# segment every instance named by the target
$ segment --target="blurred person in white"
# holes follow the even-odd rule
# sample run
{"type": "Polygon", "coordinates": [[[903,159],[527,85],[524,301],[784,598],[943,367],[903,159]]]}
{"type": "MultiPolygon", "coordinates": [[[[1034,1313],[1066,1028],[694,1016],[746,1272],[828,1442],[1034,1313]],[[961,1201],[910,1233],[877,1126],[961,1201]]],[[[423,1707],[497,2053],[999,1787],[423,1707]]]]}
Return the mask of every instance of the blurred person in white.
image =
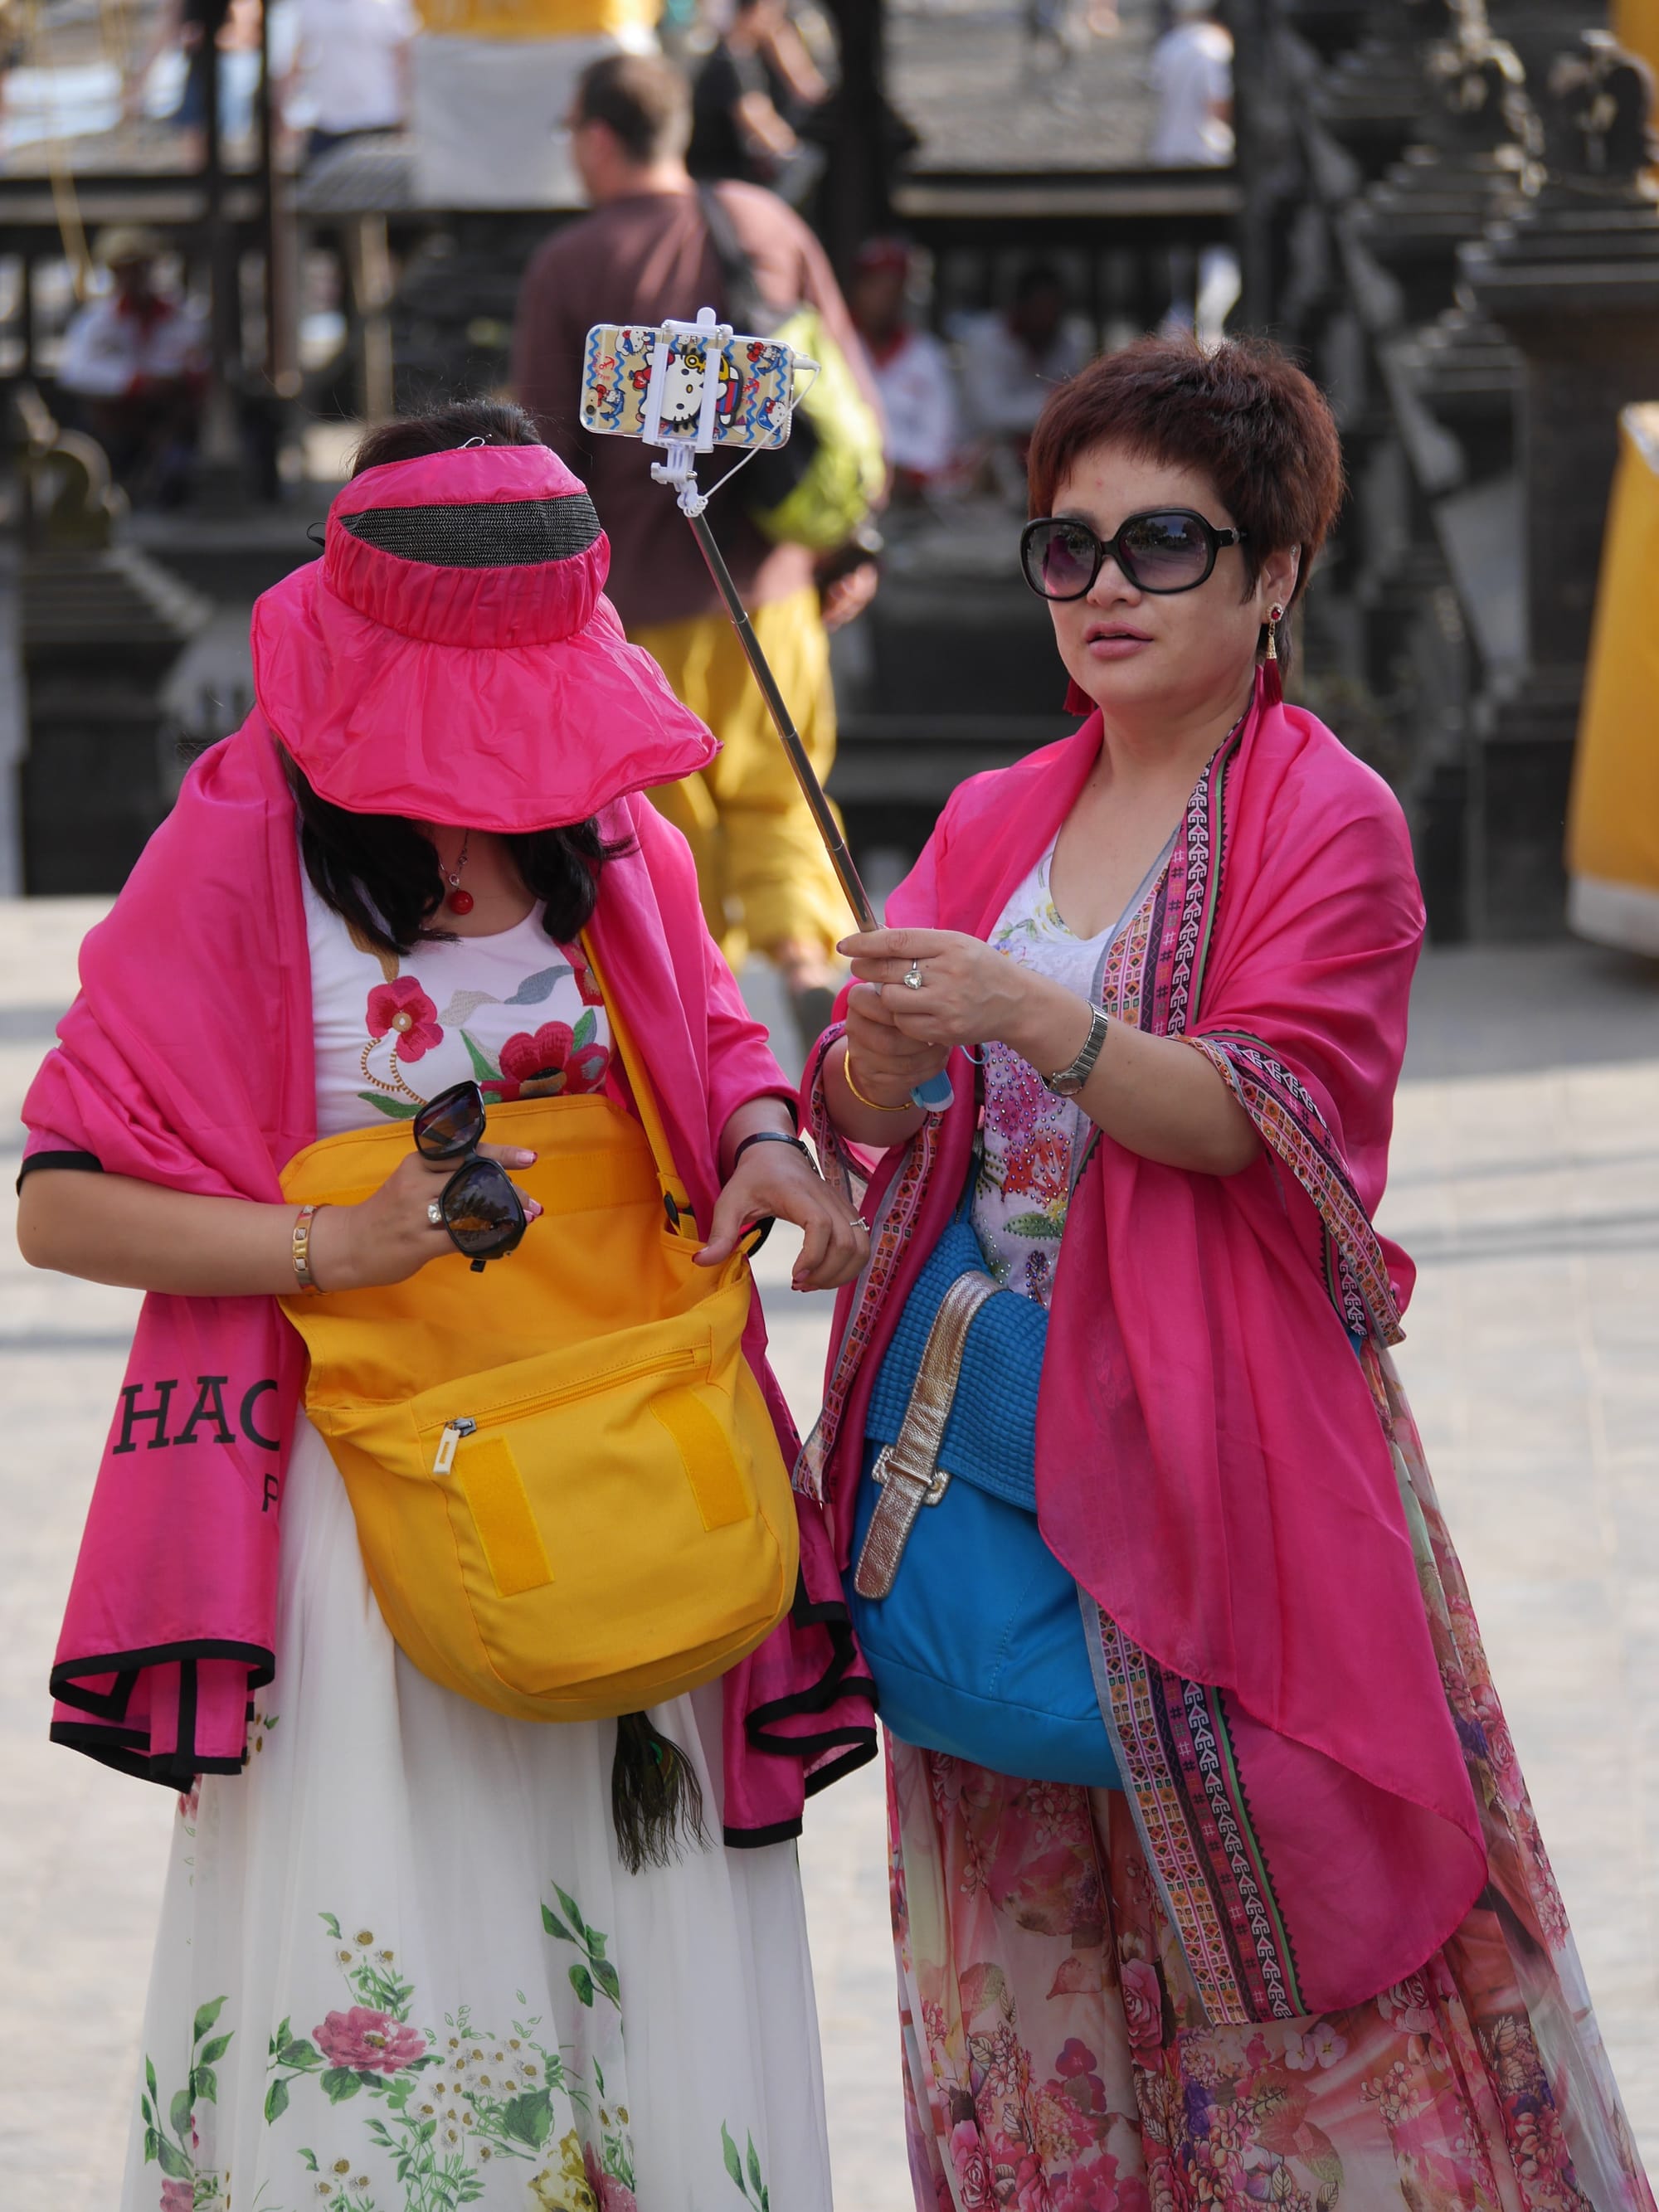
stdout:
{"type": "Polygon", "coordinates": [[[408,121],[410,92],[410,45],[420,27],[412,0],[295,0],[298,41],[283,105],[291,116],[306,112],[310,124],[306,158],[309,164],[347,140],[399,131],[408,121]]]}
{"type": "Polygon", "coordinates": [[[205,316],[198,304],[179,297],[159,281],[158,265],[167,248],[158,233],[141,226],[119,226],[104,232],[97,247],[105,287],[76,312],[66,331],[56,379],[69,404],[63,411],[104,447],[115,477],[137,501],[174,505],[186,491],[207,367],[205,316]]]}
{"type": "Polygon", "coordinates": [[[1023,498],[1025,451],[1038,416],[1053,388],[1084,367],[1095,351],[1091,332],[1082,319],[1068,312],[1070,302],[1066,277],[1053,264],[1036,262],[1021,271],[1007,308],[969,314],[956,320],[952,329],[960,348],[962,391],[969,430],[988,447],[992,473],[1000,490],[1023,498]]]}
{"type": "MultiPolygon", "coordinates": [[[[1157,166],[1218,167],[1231,164],[1236,152],[1233,108],[1233,39],[1218,17],[1213,0],[1172,0],[1173,26],[1154,48],[1151,64],[1152,85],[1159,103],[1149,159],[1157,166]]],[[[1224,335],[1226,319],[1240,296],[1241,276],[1237,258],[1230,246],[1216,244],[1194,254],[1178,248],[1170,255],[1171,304],[1164,328],[1194,330],[1203,345],[1212,348],[1224,335]]]]}
{"type": "Polygon", "coordinates": [[[1152,165],[1162,167],[1224,167],[1233,160],[1233,40],[1230,33],[1218,20],[1212,0],[1172,0],[1173,27],[1158,42],[1150,62],[1151,81],[1159,105],[1149,156],[1152,165]]]}
{"type": "Polygon", "coordinates": [[[946,347],[933,334],[916,327],[910,310],[916,258],[902,239],[878,238],[867,240],[857,255],[848,303],[872,363],[888,423],[888,453],[897,494],[914,496],[940,483],[957,461],[963,440],[955,368],[946,347]]]}

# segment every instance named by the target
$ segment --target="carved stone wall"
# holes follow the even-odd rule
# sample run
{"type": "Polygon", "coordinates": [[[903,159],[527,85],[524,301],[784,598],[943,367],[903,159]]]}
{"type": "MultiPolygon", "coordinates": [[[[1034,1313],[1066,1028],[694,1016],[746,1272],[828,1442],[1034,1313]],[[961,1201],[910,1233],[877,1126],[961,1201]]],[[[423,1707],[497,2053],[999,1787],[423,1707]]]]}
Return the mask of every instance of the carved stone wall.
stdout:
{"type": "Polygon", "coordinates": [[[1333,397],[1345,434],[1354,492],[1308,607],[1306,692],[1395,781],[1412,816],[1434,932],[1440,938],[1550,934],[1565,926],[1561,845],[1570,766],[1620,406],[1659,393],[1659,218],[1650,179],[1651,79],[1607,33],[1605,8],[1580,0],[1268,0],[1263,66],[1249,82],[1276,87],[1293,156],[1257,178],[1254,220],[1277,243],[1265,320],[1302,352],[1333,397]]]}

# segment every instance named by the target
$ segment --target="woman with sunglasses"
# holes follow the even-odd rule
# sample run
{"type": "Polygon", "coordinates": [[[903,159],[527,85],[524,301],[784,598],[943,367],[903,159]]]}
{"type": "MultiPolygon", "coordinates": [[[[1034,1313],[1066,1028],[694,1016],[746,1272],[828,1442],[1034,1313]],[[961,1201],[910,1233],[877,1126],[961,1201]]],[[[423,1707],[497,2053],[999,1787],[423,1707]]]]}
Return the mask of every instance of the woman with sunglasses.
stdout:
{"type": "MultiPolygon", "coordinates": [[[[53,1675],[56,1739],[182,1793],[121,2203],[128,2210],[313,2203],[335,2211],[691,2212],[737,2197],[828,2212],[830,2191],[811,1978],[794,1847],[805,1795],[874,1754],[872,1708],[819,1509],[801,1499],[794,1602],[769,1636],[722,1675],[638,1715],[546,1725],[455,1692],[393,1644],[331,1448],[304,1412],[305,1349],[279,1309],[347,1313],[368,1363],[416,1370],[380,1397],[419,1392],[443,1350],[441,1316],[491,1295],[534,1336],[539,1240],[556,1239],[566,1304],[627,1310],[605,1222],[630,1193],[646,1261],[687,1228],[653,1175],[665,1145],[715,1280],[750,1224],[775,1215],[803,1230],[798,1289],[847,1282],[868,1255],[866,1234],[797,1144],[793,1096],[703,927],[689,852],[640,794],[706,763],[714,746],[601,597],[609,550],[587,496],[515,409],[477,402],[373,432],[331,511],[323,555],[255,608],[256,712],[204,756],[82,959],[82,990],[31,1094],[19,1236],[33,1263],[149,1292],[100,1474],[53,1675]],[[402,1159],[355,1201],[298,1206],[282,1194],[289,1166],[363,1133],[402,1159]],[[535,1153],[484,1140],[487,1102],[599,1133],[556,1155],[581,1185],[542,1182],[548,1212],[516,1190],[535,1153]]],[[[459,1479],[485,1545],[492,1593],[550,1585],[555,1619],[651,1532],[622,1511],[585,1548],[549,1525],[526,1534],[496,1458],[453,1459],[466,1418],[414,1472],[459,1479]]],[[[708,1530],[746,1525],[741,1461],[718,1455],[720,1398],[691,1376],[644,1409],[708,1530]]],[[[785,1498],[796,1443],[767,1359],[760,1304],[733,1275],[745,1390],[785,1498]]],[[[630,1464],[594,1413],[568,1480],[626,1488],[630,1464]]],[[[672,1577],[654,1592],[653,1620],[679,1603],[672,1577]]]]}
{"type": "Polygon", "coordinates": [[[1052,396],[1032,441],[1024,577],[1048,602],[1079,728],[1073,738],[959,788],[879,931],[848,940],[856,981],[805,1079],[820,1148],[871,1181],[873,1261],[839,1304],[823,1415],[804,1466],[830,1502],[854,1613],[889,1728],[891,1871],[911,2158],[918,2206],[1216,2207],[1650,2206],[1459,1571],[1391,1361],[1412,1266],[1374,1230],[1424,915],[1401,810],[1382,784],[1279,689],[1285,628],[1343,491],[1337,432],[1315,386],[1270,345],[1149,338],[1091,365],[1052,396]],[[923,1117],[909,1087],[948,1067],[955,1105],[923,1117]]]}

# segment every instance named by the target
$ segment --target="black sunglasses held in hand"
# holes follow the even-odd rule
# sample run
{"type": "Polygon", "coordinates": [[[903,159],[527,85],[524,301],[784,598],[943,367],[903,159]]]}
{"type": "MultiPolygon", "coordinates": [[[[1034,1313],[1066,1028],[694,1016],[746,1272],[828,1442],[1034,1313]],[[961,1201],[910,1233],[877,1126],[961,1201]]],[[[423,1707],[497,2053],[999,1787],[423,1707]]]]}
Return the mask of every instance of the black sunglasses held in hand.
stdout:
{"type": "Polygon", "coordinates": [[[460,1161],[456,1172],[446,1183],[437,1200],[446,1229],[456,1249],[470,1260],[474,1272],[482,1271],[486,1262],[514,1251],[526,1232],[528,1219],[520,1194],[500,1163],[476,1156],[486,1128],[486,1109],[479,1085],[469,1079],[447,1089],[423,1106],[412,1122],[416,1146],[423,1158],[434,1162],[460,1161]]]}
{"type": "Polygon", "coordinates": [[[1247,533],[1237,529],[1218,529],[1195,511],[1166,507],[1127,517],[1113,538],[1103,541],[1088,524],[1074,517],[1041,517],[1030,521],[1022,532],[1020,548],[1023,573],[1031,591],[1049,600],[1066,601],[1082,599],[1091,589],[1107,558],[1112,558],[1132,586],[1152,594],[1175,594],[1200,587],[1212,574],[1220,549],[1244,543],[1247,533]]]}

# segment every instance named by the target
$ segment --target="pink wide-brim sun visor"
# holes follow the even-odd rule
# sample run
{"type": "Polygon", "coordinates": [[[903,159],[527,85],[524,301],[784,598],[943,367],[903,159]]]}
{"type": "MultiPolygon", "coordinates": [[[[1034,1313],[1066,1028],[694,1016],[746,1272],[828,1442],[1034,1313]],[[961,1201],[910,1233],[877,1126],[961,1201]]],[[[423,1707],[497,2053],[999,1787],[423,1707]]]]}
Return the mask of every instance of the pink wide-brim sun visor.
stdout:
{"type": "Polygon", "coordinates": [[[720,748],[708,727],[678,701],[652,657],[628,641],[604,590],[610,547],[580,481],[546,447],[476,446],[367,470],[342,489],[330,507],[322,558],[295,571],[255,603],[252,638],[256,696],[262,712],[315,791],[351,812],[392,814],[511,834],[582,822],[623,794],[678,780],[708,765],[720,748]]]}

